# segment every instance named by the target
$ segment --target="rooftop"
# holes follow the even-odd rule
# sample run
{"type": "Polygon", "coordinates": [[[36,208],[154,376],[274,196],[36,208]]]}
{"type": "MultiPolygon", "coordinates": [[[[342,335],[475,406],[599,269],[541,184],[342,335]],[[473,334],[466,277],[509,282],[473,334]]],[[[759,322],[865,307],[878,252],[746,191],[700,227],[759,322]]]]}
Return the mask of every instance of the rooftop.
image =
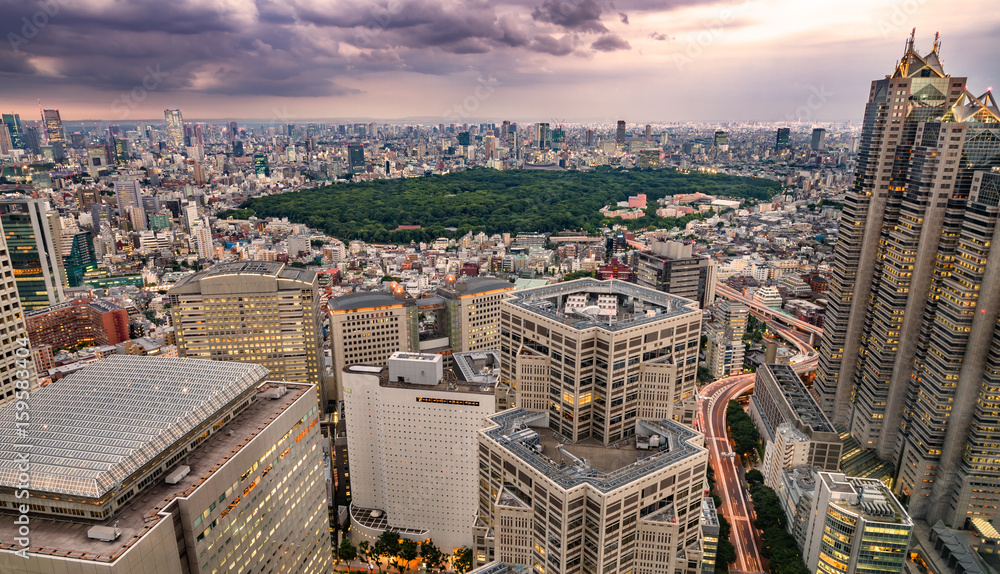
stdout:
{"type": "Polygon", "coordinates": [[[499,376],[500,362],[500,355],[498,350],[485,350],[472,352],[454,353],[452,357],[455,368],[455,373],[460,380],[480,384],[492,384],[497,382],[499,376]]]}
{"type": "Polygon", "coordinates": [[[661,445],[644,450],[636,448],[636,439],[628,439],[611,446],[604,446],[591,439],[572,444],[547,427],[548,413],[512,409],[487,417],[492,426],[480,431],[563,488],[568,489],[583,484],[588,484],[602,491],[611,491],[704,451],[703,435],[670,420],[637,422],[637,437],[660,436],[661,445]]]}
{"type": "Polygon", "coordinates": [[[830,504],[842,510],[863,518],[867,521],[912,526],[912,521],[907,513],[885,485],[877,479],[848,477],[839,473],[818,472],[818,477],[833,494],[830,504]]]}
{"type": "Polygon", "coordinates": [[[370,292],[360,292],[348,294],[329,300],[328,305],[331,311],[335,312],[340,311],[347,311],[377,307],[382,307],[408,305],[414,304],[414,300],[409,298],[403,299],[397,299],[390,293],[378,291],[372,291],[370,292]]]}
{"type": "Polygon", "coordinates": [[[460,298],[498,290],[513,290],[515,285],[506,280],[492,277],[471,277],[464,281],[456,282],[452,287],[443,286],[437,290],[443,296],[449,298],[460,298]]]}
{"type": "Polygon", "coordinates": [[[792,408],[796,417],[815,432],[835,433],[836,430],[819,407],[811,393],[806,388],[799,377],[791,366],[783,364],[768,364],[766,366],[773,376],[780,390],[788,403],[792,408]]]}
{"type": "Polygon", "coordinates": [[[239,275],[249,275],[271,277],[278,279],[301,281],[312,284],[316,279],[316,271],[289,267],[279,262],[255,261],[248,260],[236,262],[219,263],[207,269],[186,276],[177,281],[173,288],[177,288],[206,279],[224,276],[239,275]]]}
{"type": "Polygon", "coordinates": [[[344,368],[344,372],[359,374],[374,375],[379,377],[379,383],[380,387],[424,391],[474,393],[493,395],[495,384],[461,381],[457,379],[454,373],[448,370],[444,370],[444,378],[435,385],[415,384],[390,380],[388,366],[351,365],[344,368]]]}
{"type": "Polygon", "coordinates": [[[618,280],[600,280],[587,278],[579,280],[554,284],[536,288],[512,292],[507,303],[579,330],[594,328],[616,331],[690,313],[700,313],[699,305],[695,301],[618,280]],[[609,294],[618,296],[615,316],[604,318],[596,314],[588,314],[586,310],[566,312],[566,301],[569,296],[581,294],[591,297],[609,294]]]}
{"type": "Polygon", "coordinates": [[[93,365],[67,376],[58,383],[33,392],[30,397],[30,426],[24,430],[15,426],[16,404],[11,403],[0,409],[0,486],[13,487],[18,484],[19,469],[15,459],[19,453],[27,453],[31,458],[32,491],[99,499],[186,434],[208,419],[219,409],[259,382],[268,372],[264,366],[245,363],[159,357],[113,355],[93,365]],[[27,448],[15,448],[24,443],[30,444],[27,448]],[[28,436],[17,435],[18,429],[28,436]]]}
{"type": "MultiPolygon", "coordinates": [[[[109,562],[116,559],[164,517],[163,510],[176,498],[188,496],[226,462],[312,387],[308,385],[281,383],[287,390],[286,394],[275,400],[257,399],[223,428],[228,432],[216,432],[188,455],[184,461],[192,471],[177,484],[171,485],[162,480],[153,481],[151,485],[139,493],[116,514],[105,521],[103,525],[112,526],[117,523],[122,536],[110,543],[88,538],[87,530],[96,525],[94,521],[69,517],[50,519],[35,515],[31,519],[31,552],[56,555],[84,560],[109,562]]],[[[17,550],[21,547],[13,543],[18,528],[12,515],[0,515],[0,549],[17,550]]],[[[274,383],[266,383],[257,388],[259,394],[274,383]]],[[[89,435],[82,433],[78,436],[83,441],[89,435]]],[[[168,359],[155,358],[156,362],[168,359]]]]}

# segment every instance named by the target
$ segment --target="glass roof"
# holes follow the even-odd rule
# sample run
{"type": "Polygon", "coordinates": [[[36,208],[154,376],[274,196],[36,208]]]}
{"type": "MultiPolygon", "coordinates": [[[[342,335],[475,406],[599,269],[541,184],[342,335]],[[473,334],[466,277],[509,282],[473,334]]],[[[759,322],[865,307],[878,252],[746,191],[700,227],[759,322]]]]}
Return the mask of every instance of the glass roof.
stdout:
{"type": "Polygon", "coordinates": [[[178,358],[115,355],[107,358],[31,394],[28,401],[29,424],[19,430],[15,424],[18,411],[14,402],[0,408],[0,486],[23,488],[19,483],[18,456],[26,452],[30,459],[30,491],[96,498],[118,488],[121,482],[246,390],[257,385],[267,375],[267,368],[254,364],[178,358]]]}

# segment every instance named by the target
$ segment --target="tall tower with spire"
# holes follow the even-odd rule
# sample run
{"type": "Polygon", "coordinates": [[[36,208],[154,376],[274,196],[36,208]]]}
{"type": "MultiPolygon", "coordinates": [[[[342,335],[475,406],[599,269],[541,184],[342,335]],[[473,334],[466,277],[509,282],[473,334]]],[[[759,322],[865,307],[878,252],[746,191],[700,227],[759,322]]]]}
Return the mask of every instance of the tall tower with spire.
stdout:
{"type": "Polygon", "coordinates": [[[1000,469],[1000,448],[985,455],[991,440],[1000,443],[1000,433],[984,422],[978,451],[967,437],[973,409],[983,409],[983,420],[1000,420],[1000,401],[975,402],[986,380],[991,344],[995,347],[1000,365],[1000,329],[996,329],[1000,291],[993,277],[1000,273],[1000,250],[996,230],[997,202],[992,188],[1000,173],[1000,111],[990,91],[977,97],[966,88],[966,78],[946,75],[939,58],[940,38],[936,35],[931,52],[922,55],[915,49],[915,34],[911,34],[893,74],[872,82],[861,136],[855,185],[847,195],[834,254],[827,315],[821,347],[820,373],[813,390],[825,412],[834,422],[848,426],[856,441],[896,467],[895,489],[915,517],[936,517],[959,526],[967,513],[994,518],[998,511],[986,508],[1000,505],[1000,470],[993,471],[996,486],[969,490],[964,484],[981,483],[987,456],[1000,469]],[[968,458],[965,479],[958,470],[963,457],[968,458]]]}

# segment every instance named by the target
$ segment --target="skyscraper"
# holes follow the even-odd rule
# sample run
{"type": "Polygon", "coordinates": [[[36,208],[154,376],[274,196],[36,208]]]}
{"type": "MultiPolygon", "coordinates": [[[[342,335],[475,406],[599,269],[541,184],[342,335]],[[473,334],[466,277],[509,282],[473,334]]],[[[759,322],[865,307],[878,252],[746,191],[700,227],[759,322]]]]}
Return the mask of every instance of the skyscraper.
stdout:
{"type": "Polygon", "coordinates": [[[822,128],[815,128],[812,133],[811,146],[812,151],[821,151],[825,149],[825,145],[826,129],[822,128]]]}
{"type": "Polygon", "coordinates": [[[967,516],[978,516],[1000,525],[1000,456],[992,446],[999,441],[1000,403],[995,400],[1000,339],[997,323],[1000,304],[1000,229],[997,225],[1000,154],[1000,110],[990,92],[977,96],[966,89],[966,78],[947,75],[940,64],[937,39],[930,53],[919,55],[911,35],[893,75],[872,82],[861,138],[855,187],[847,194],[833,259],[828,308],[820,354],[820,372],[813,389],[823,409],[835,423],[847,424],[859,445],[896,464],[895,491],[914,517],[960,525],[967,516]]]}
{"type": "Polygon", "coordinates": [[[49,143],[65,141],[65,134],[59,111],[55,109],[50,109],[42,111],[42,118],[44,123],[48,141],[49,143]]]}
{"type": "Polygon", "coordinates": [[[255,154],[253,157],[254,173],[259,176],[270,176],[270,170],[268,156],[263,154],[255,154]]]}
{"type": "Polygon", "coordinates": [[[0,340],[0,406],[13,401],[18,390],[34,390],[37,385],[36,367],[30,357],[30,347],[24,311],[20,303],[10,255],[3,230],[2,220],[0,223],[0,296],[6,303],[0,310],[0,323],[7,329],[6,337],[0,340]],[[23,349],[19,354],[18,349],[23,349]]]}
{"type": "Polygon", "coordinates": [[[10,113],[12,114],[2,114],[0,118],[7,128],[12,145],[16,149],[25,149],[24,130],[20,118],[18,114],[10,113]]]}
{"type": "Polygon", "coordinates": [[[4,154],[10,152],[13,148],[13,144],[10,137],[10,133],[6,124],[1,122],[0,123],[0,154],[4,154]]]}
{"type": "Polygon", "coordinates": [[[183,357],[255,363],[268,367],[275,379],[318,385],[322,409],[326,406],[326,392],[322,356],[322,316],[315,272],[288,267],[281,263],[247,261],[232,263],[222,263],[184,278],[173,286],[169,292],[179,356],[183,357]]]}
{"type": "Polygon", "coordinates": [[[182,115],[180,109],[165,109],[164,116],[166,125],[167,137],[169,146],[176,151],[184,150],[184,128],[182,115]]]}
{"type": "Polygon", "coordinates": [[[551,147],[551,136],[549,123],[537,123],[535,131],[535,146],[539,149],[547,149],[551,147]]]}
{"type": "Polygon", "coordinates": [[[61,258],[60,247],[54,239],[48,218],[49,206],[45,200],[23,197],[0,198],[0,220],[9,252],[21,305],[26,311],[62,302],[64,297],[60,272],[61,258]]]}
{"type": "Polygon", "coordinates": [[[627,136],[626,131],[626,122],[623,120],[618,120],[617,124],[616,135],[616,142],[619,144],[624,144],[627,136]]]}
{"type": "Polygon", "coordinates": [[[779,151],[788,148],[789,142],[790,128],[778,128],[776,136],[775,151],[779,151]]]}
{"type": "Polygon", "coordinates": [[[349,144],[347,147],[348,163],[349,173],[364,173],[366,164],[363,144],[349,144]]]}

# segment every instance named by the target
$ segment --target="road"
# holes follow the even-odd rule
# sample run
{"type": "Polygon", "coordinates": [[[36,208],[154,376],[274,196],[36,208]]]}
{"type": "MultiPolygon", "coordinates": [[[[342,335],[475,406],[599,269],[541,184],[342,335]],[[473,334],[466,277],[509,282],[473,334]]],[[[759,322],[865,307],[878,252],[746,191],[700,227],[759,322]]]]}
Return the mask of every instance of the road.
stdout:
{"type": "Polygon", "coordinates": [[[822,335],[823,329],[814,325],[798,319],[784,312],[764,306],[757,302],[745,297],[739,292],[731,288],[725,284],[720,282],[716,284],[716,294],[741,303],[747,306],[753,311],[759,313],[769,321],[769,326],[771,320],[776,320],[790,327],[796,328],[808,333],[815,335],[822,335]]]}
{"type": "Polygon", "coordinates": [[[722,511],[731,525],[730,539],[736,550],[737,560],[730,571],[739,571],[752,573],[765,572],[760,554],[761,542],[760,534],[752,525],[753,515],[748,494],[745,488],[738,457],[723,456],[723,453],[732,453],[727,434],[725,411],[729,401],[753,387],[755,374],[745,374],[718,380],[703,387],[699,394],[709,398],[699,403],[699,425],[704,433],[711,463],[715,471],[716,491],[722,501],[722,511]]]}

